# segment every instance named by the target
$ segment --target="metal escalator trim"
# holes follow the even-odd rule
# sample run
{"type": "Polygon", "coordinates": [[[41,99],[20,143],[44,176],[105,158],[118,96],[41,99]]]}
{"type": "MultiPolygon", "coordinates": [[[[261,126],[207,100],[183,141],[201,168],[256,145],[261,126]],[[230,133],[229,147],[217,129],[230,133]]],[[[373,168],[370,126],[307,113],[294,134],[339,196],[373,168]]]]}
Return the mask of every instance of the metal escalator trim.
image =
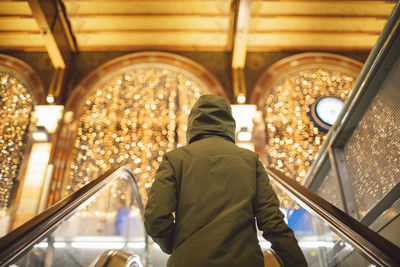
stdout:
{"type": "Polygon", "coordinates": [[[384,238],[339,209],[334,206],[322,198],[279,171],[271,167],[267,167],[266,170],[270,178],[286,189],[290,195],[307,206],[311,212],[326,222],[338,232],[346,238],[360,251],[377,264],[381,266],[396,266],[400,261],[400,248],[396,246],[384,238]]]}
{"type": "Polygon", "coordinates": [[[377,84],[381,83],[389,72],[390,66],[393,65],[398,55],[398,37],[400,34],[400,2],[398,2],[394,8],[391,15],[385,25],[374,47],[368,57],[338,117],[326,136],[325,140],[322,144],[317,157],[313,162],[302,184],[309,189],[314,179],[328,152],[329,147],[333,146],[340,147],[344,144],[337,144],[344,141],[343,137],[353,130],[354,124],[358,124],[359,119],[355,119],[355,117],[361,117],[364,113],[366,108],[372,101],[377,92],[377,84]]]}
{"type": "Polygon", "coordinates": [[[91,266],[96,267],[132,267],[134,266],[139,267],[143,267],[138,256],[129,252],[122,250],[111,250],[103,253],[91,266]]]}
{"type": "Polygon", "coordinates": [[[277,255],[273,249],[268,249],[264,251],[263,250],[264,258],[264,267],[283,267],[283,264],[281,258],[277,255]]]}
{"type": "MultiPolygon", "coordinates": [[[[121,167],[117,169],[112,169],[106,172],[98,178],[83,187],[55,204],[48,209],[1,238],[0,239],[0,266],[9,264],[14,260],[21,256],[48,234],[55,230],[57,226],[61,224],[71,216],[89,203],[107,187],[119,178],[123,178],[131,181],[134,193],[142,216],[144,215],[144,207],[139,194],[136,181],[132,172],[128,167],[121,167]]],[[[146,251],[148,238],[145,233],[146,251]]]]}

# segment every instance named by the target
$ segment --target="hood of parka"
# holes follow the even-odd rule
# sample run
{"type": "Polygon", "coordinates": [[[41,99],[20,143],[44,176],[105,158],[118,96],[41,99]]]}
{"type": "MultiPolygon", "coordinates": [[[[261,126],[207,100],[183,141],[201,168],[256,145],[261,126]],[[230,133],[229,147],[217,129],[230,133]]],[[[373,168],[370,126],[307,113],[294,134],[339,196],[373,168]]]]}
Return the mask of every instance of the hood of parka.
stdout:
{"type": "Polygon", "coordinates": [[[190,113],[188,119],[187,136],[188,144],[199,139],[205,135],[216,135],[224,137],[235,143],[235,130],[236,124],[232,114],[231,107],[227,100],[223,97],[212,95],[202,95],[195,103],[190,113]]]}

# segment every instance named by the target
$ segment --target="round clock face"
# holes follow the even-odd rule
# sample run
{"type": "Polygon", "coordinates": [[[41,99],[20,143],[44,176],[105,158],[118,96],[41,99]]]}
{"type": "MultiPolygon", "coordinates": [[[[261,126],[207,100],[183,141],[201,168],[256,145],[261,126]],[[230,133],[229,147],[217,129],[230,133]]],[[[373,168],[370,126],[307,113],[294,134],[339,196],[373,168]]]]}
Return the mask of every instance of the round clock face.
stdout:
{"type": "Polygon", "coordinates": [[[316,114],[322,121],[330,126],[332,126],[336,120],[343,107],[344,103],[341,99],[334,97],[325,97],[320,99],[316,105],[316,114]]]}
{"type": "Polygon", "coordinates": [[[338,117],[343,107],[344,103],[340,98],[331,96],[326,96],[318,99],[312,104],[311,109],[311,117],[314,122],[318,127],[322,128],[322,130],[327,132],[334,123],[338,117]]]}

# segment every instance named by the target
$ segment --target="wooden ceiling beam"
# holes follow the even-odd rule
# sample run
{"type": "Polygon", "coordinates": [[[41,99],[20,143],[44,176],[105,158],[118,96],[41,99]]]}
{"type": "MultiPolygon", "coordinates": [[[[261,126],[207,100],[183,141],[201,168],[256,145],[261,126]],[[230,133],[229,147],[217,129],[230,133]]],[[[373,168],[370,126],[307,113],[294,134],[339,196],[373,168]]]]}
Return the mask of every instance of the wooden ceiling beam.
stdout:
{"type": "Polygon", "coordinates": [[[26,51],[44,51],[44,41],[40,33],[33,33],[7,32],[0,34],[0,50],[11,51],[15,51],[19,50],[26,51]]]}
{"type": "Polygon", "coordinates": [[[125,51],[129,52],[138,51],[148,51],[152,50],[156,51],[164,51],[169,52],[167,51],[186,52],[227,52],[225,44],[224,46],[216,45],[218,46],[209,45],[205,46],[205,45],[200,46],[196,45],[172,45],[174,44],[168,45],[169,44],[161,45],[157,45],[153,44],[149,45],[129,44],[114,44],[113,46],[103,45],[93,45],[79,46],[79,51],[91,52],[96,51],[125,51]]]}
{"type": "Polygon", "coordinates": [[[264,17],[288,15],[295,16],[338,16],[342,17],[347,16],[356,17],[358,16],[363,17],[367,16],[387,18],[391,13],[397,1],[320,1],[266,1],[254,0],[252,3],[252,8],[253,12],[252,17],[260,16],[264,17]]]}
{"type": "Polygon", "coordinates": [[[249,32],[253,33],[256,32],[260,33],[265,32],[283,32],[287,31],[296,32],[302,31],[309,32],[353,32],[380,33],[382,30],[387,20],[378,18],[350,17],[343,18],[335,17],[298,17],[277,16],[273,17],[252,17],[250,24],[249,32]]]}
{"type": "Polygon", "coordinates": [[[68,15],[71,16],[94,15],[160,15],[199,15],[218,16],[223,15],[227,16],[229,13],[229,1],[223,0],[215,1],[217,0],[177,1],[123,1],[119,0],[113,1],[66,1],[65,3],[68,15]]]}
{"type": "Polygon", "coordinates": [[[319,51],[323,50],[338,51],[368,51],[372,49],[378,38],[379,34],[357,33],[347,33],[317,32],[319,33],[311,32],[306,33],[304,32],[276,32],[272,33],[249,33],[248,44],[248,51],[262,51],[266,52],[271,51],[297,51],[312,50],[319,51]]]}
{"type": "Polygon", "coordinates": [[[151,47],[158,46],[160,47],[165,46],[181,46],[204,47],[211,46],[225,48],[226,42],[226,32],[201,32],[195,31],[182,33],[181,31],[170,32],[168,31],[158,31],[150,32],[146,31],[142,32],[111,32],[78,33],[76,36],[80,51],[86,47],[100,46],[104,47],[109,46],[111,50],[115,46],[129,46],[133,47],[138,46],[147,46],[151,47]]]}
{"type": "Polygon", "coordinates": [[[17,32],[15,31],[24,32],[32,32],[39,33],[39,28],[34,18],[21,17],[17,16],[8,16],[2,17],[1,15],[0,20],[0,32],[17,32]]]}
{"type": "Polygon", "coordinates": [[[244,73],[244,69],[246,57],[247,49],[247,35],[249,26],[249,22],[251,13],[251,0],[232,0],[232,13],[230,33],[229,35],[230,39],[228,44],[231,49],[232,57],[231,68],[232,66],[232,81],[234,100],[235,101],[239,100],[239,96],[246,97],[246,90],[244,73]]]}
{"type": "Polygon", "coordinates": [[[0,1],[0,15],[5,16],[16,16],[14,15],[23,16],[31,16],[32,14],[31,10],[28,3],[26,2],[6,1],[0,1]]]}
{"type": "Polygon", "coordinates": [[[184,16],[180,15],[170,16],[162,16],[158,15],[152,16],[133,15],[131,16],[100,16],[70,17],[70,20],[73,31],[76,33],[88,31],[124,31],[130,30],[141,31],[146,31],[163,30],[168,31],[181,30],[200,31],[211,32],[220,31],[226,32],[228,28],[228,18],[225,16],[217,16],[213,17],[205,16],[184,16]]]}
{"type": "Polygon", "coordinates": [[[33,15],[36,20],[45,43],[46,49],[55,70],[53,74],[53,77],[51,85],[48,91],[47,99],[48,103],[62,103],[62,91],[65,86],[68,74],[69,67],[72,60],[72,55],[77,51],[74,37],[70,29],[62,3],[58,0],[28,0],[29,6],[31,7],[33,15]]]}
{"type": "Polygon", "coordinates": [[[67,65],[71,62],[72,53],[76,52],[76,47],[73,36],[71,32],[59,1],[45,0],[42,1],[38,0],[27,0],[32,10],[33,15],[36,20],[42,34],[48,54],[55,69],[65,69],[67,65]]]}

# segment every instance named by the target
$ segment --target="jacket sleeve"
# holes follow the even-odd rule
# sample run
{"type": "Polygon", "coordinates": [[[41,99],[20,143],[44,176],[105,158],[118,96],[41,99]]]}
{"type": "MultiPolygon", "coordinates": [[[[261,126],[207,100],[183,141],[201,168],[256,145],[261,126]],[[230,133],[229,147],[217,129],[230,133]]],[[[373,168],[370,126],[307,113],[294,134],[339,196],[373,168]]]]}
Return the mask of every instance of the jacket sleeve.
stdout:
{"type": "Polygon", "coordinates": [[[174,225],[174,218],[172,213],[175,211],[177,202],[176,195],[176,181],[173,169],[165,155],[156,173],[154,181],[150,190],[144,216],[144,223],[146,231],[165,253],[172,254],[172,244],[174,225]]]}
{"type": "Polygon", "coordinates": [[[268,177],[263,166],[260,161],[257,161],[257,184],[255,206],[255,216],[257,220],[257,227],[263,232],[263,236],[266,240],[270,241],[272,245],[272,249],[276,252],[283,262],[284,266],[307,266],[305,258],[300,248],[292,230],[287,225],[284,221],[284,216],[279,209],[279,201],[276,194],[270,185],[268,177]]]}

